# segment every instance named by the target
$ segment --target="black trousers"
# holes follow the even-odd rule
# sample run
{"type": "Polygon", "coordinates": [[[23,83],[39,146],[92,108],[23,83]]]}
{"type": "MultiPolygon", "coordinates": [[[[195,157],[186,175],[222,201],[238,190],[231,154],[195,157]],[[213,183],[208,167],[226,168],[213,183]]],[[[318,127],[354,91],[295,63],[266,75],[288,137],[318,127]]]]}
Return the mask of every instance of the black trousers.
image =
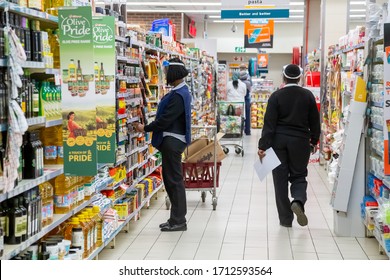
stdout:
{"type": "Polygon", "coordinates": [[[179,140],[170,136],[165,137],[159,149],[162,155],[162,169],[164,185],[171,203],[171,209],[169,223],[172,225],[185,223],[186,221],[185,214],[186,216],[187,211],[186,194],[183,180],[181,158],[186,146],[186,144],[179,140]]]}
{"type": "Polygon", "coordinates": [[[288,225],[292,223],[294,216],[291,208],[291,204],[288,193],[289,189],[289,181],[291,185],[290,190],[293,201],[300,201],[304,205],[307,199],[307,183],[306,178],[308,173],[307,168],[310,156],[310,144],[309,139],[289,136],[280,134],[276,134],[274,140],[273,148],[281,163],[282,164],[273,170],[273,177],[275,192],[276,203],[280,222],[281,224],[288,225]]]}

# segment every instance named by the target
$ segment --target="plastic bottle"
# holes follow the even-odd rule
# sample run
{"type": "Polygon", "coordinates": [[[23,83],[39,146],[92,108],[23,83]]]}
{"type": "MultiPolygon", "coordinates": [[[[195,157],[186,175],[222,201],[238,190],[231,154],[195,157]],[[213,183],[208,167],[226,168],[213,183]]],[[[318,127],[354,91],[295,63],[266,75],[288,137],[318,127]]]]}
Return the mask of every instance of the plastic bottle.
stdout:
{"type": "Polygon", "coordinates": [[[93,215],[94,213],[94,218],[96,222],[96,246],[97,248],[103,245],[104,240],[103,239],[103,221],[99,206],[93,206],[92,209],[93,215]]]}
{"type": "Polygon", "coordinates": [[[92,208],[86,208],[85,212],[85,216],[88,218],[91,225],[91,253],[96,249],[97,237],[97,223],[93,213],[92,208]]]}
{"type": "Polygon", "coordinates": [[[57,127],[50,127],[44,129],[43,137],[44,153],[44,163],[47,164],[57,164],[57,156],[58,158],[57,151],[58,153],[57,144],[57,127]]]}
{"type": "Polygon", "coordinates": [[[84,215],[80,214],[77,217],[79,218],[80,224],[83,229],[84,239],[84,245],[83,258],[87,258],[90,253],[91,245],[91,228],[89,223],[86,219],[84,215]]]}
{"type": "Polygon", "coordinates": [[[71,187],[69,178],[62,174],[62,175],[57,176],[55,180],[54,197],[54,213],[57,214],[61,214],[68,213],[72,208],[72,202],[73,204],[72,198],[71,187]]]}

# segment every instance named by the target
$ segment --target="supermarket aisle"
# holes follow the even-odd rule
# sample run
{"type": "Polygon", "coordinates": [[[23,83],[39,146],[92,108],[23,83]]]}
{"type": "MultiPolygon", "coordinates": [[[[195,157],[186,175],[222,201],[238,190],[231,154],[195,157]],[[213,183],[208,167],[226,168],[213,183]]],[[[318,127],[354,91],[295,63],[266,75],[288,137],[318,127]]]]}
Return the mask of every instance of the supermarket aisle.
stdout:
{"type": "Polygon", "coordinates": [[[213,212],[211,204],[211,195],[207,195],[206,202],[202,204],[199,192],[187,192],[188,208],[188,231],[182,232],[161,233],[157,225],[167,220],[169,213],[165,207],[165,192],[159,192],[157,200],[153,200],[150,208],[142,211],[142,216],[140,220],[131,222],[129,233],[121,233],[117,236],[115,249],[107,248],[100,254],[99,259],[120,259],[124,260],[133,259],[199,259],[203,260],[214,259],[270,259],[274,260],[331,259],[388,259],[378,253],[378,242],[374,239],[358,238],[341,238],[333,236],[333,213],[329,204],[331,191],[326,180],[326,175],[322,168],[317,166],[310,167],[309,176],[308,201],[306,205],[306,210],[309,221],[308,227],[300,227],[294,220],[293,227],[289,229],[279,226],[275,203],[272,179],[270,175],[265,182],[261,183],[253,171],[253,163],[257,155],[257,141],[260,134],[260,130],[252,130],[252,136],[245,136],[245,157],[238,156],[231,152],[223,162],[218,200],[217,210],[213,212]]]}

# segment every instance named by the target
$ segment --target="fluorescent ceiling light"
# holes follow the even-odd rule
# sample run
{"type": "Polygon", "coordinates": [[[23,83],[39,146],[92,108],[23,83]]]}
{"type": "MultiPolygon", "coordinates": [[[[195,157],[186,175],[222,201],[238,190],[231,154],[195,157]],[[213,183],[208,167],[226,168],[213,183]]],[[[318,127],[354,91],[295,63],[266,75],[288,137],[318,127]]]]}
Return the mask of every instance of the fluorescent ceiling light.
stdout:
{"type": "Polygon", "coordinates": [[[303,10],[294,10],[290,9],[290,13],[302,13],[305,11],[303,10]]]}
{"type": "Polygon", "coordinates": [[[221,19],[220,18],[222,17],[219,15],[210,15],[209,18],[221,19]]]}
{"type": "Polygon", "coordinates": [[[304,6],[304,2],[290,2],[290,6],[304,6]]]}
{"type": "Polygon", "coordinates": [[[278,23],[303,23],[303,21],[295,20],[291,21],[287,20],[276,20],[273,22],[278,23]]]}
{"type": "Polygon", "coordinates": [[[302,15],[293,15],[288,18],[304,18],[304,16],[302,15]]]}
{"type": "Polygon", "coordinates": [[[157,5],[178,6],[221,6],[221,3],[209,2],[127,2],[127,6],[152,6],[157,5]]]}
{"type": "Polygon", "coordinates": [[[366,5],[366,2],[364,1],[352,1],[351,0],[350,5],[366,5]]]}
{"type": "Polygon", "coordinates": [[[351,9],[350,12],[366,12],[366,10],[364,9],[351,9]]]}
{"type": "MultiPolygon", "coordinates": [[[[131,12],[150,13],[203,13],[201,14],[210,13],[220,13],[220,10],[182,10],[164,9],[157,9],[159,10],[153,9],[131,9],[127,8],[127,11],[131,12]]],[[[162,1],[161,3],[163,3],[162,1]]]]}
{"type": "Polygon", "coordinates": [[[212,22],[217,23],[244,23],[244,21],[242,20],[232,21],[234,20],[215,20],[212,22]]]}
{"type": "Polygon", "coordinates": [[[351,18],[362,18],[366,17],[366,15],[350,15],[351,18]]]}

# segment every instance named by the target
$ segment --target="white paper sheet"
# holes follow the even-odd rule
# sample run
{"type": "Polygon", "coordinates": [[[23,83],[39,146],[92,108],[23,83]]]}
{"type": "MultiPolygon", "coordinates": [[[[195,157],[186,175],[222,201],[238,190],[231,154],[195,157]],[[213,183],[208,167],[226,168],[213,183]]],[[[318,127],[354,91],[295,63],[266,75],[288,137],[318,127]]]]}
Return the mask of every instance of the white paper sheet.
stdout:
{"type": "Polygon", "coordinates": [[[281,163],[276,154],[272,148],[269,148],[269,149],[265,151],[266,155],[262,160],[262,162],[261,163],[259,159],[255,161],[254,167],[257,174],[261,182],[262,181],[263,181],[266,176],[274,169],[280,165],[281,163]]]}

